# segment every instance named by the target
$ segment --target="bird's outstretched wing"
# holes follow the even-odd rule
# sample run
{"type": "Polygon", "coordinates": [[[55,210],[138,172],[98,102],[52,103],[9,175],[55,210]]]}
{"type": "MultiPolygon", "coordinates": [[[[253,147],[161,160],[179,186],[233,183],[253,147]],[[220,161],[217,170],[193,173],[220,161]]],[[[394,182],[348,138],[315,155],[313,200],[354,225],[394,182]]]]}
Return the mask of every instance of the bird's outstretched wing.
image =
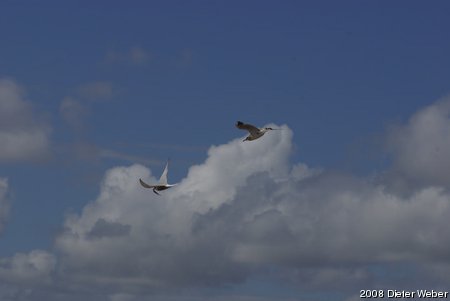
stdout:
{"type": "Polygon", "coordinates": [[[167,177],[168,171],[169,159],[166,164],[165,168],[159,180],[159,185],[167,185],[168,183],[167,177]]]}
{"type": "Polygon", "coordinates": [[[256,127],[250,124],[247,124],[240,121],[237,121],[236,126],[239,129],[250,131],[248,132],[253,135],[257,135],[258,134],[260,130],[256,127]]]}
{"type": "Polygon", "coordinates": [[[150,185],[146,183],[140,179],[139,180],[141,185],[146,188],[154,188],[157,186],[153,185],[150,185]]]}

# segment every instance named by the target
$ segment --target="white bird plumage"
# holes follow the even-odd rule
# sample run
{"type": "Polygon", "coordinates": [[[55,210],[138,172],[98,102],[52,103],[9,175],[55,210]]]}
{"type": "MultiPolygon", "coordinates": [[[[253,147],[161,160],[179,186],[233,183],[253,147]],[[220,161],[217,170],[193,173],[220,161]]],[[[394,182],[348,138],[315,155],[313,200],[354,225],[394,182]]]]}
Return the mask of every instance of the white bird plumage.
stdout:
{"type": "Polygon", "coordinates": [[[168,189],[178,184],[168,184],[167,176],[168,172],[169,159],[166,164],[165,168],[159,180],[158,184],[154,185],[150,185],[146,183],[141,179],[139,179],[141,185],[146,188],[152,189],[155,194],[160,195],[157,191],[160,191],[168,189]]]}
{"type": "Polygon", "coordinates": [[[235,126],[239,129],[246,130],[249,132],[249,136],[244,139],[243,141],[250,141],[255,140],[261,137],[267,132],[271,130],[278,130],[280,129],[275,129],[270,127],[258,128],[253,125],[241,122],[242,121],[237,121],[235,126]]]}

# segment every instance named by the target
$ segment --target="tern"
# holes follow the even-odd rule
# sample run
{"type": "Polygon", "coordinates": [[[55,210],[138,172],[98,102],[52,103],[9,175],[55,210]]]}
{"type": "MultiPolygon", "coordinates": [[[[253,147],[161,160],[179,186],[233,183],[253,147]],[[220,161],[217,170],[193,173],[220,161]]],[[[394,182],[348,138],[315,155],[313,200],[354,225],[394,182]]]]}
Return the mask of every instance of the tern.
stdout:
{"type": "Polygon", "coordinates": [[[159,180],[159,183],[155,185],[150,185],[139,179],[140,183],[143,187],[152,189],[155,194],[160,195],[157,191],[160,191],[168,189],[178,184],[168,184],[167,177],[168,171],[169,159],[166,164],[165,168],[159,180]]]}
{"type": "Polygon", "coordinates": [[[243,141],[250,141],[255,140],[261,137],[267,132],[271,130],[280,130],[278,129],[274,129],[270,127],[260,128],[258,128],[253,125],[244,123],[240,121],[237,121],[236,126],[239,129],[246,130],[249,132],[249,136],[244,139],[243,141]]]}

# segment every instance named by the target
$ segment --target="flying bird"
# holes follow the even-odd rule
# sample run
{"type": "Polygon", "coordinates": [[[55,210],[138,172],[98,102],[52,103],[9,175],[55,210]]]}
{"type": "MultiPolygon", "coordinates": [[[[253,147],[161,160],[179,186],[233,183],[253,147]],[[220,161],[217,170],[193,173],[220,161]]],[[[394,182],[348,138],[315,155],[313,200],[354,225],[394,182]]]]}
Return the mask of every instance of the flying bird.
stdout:
{"type": "Polygon", "coordinates": [[[159,180],[159,183],[155,185],[150,185],[139,179],[140,183],[143,187],[152,189],[155,194],[160,195],[157,191],[160,191],[168,189],[178,184],[168,184],[167,177],[168,171],[169,159],[166,164],[165,168],[159,180]]]}
{"type": "Polygon", "coordinates": [[[244,123],[240,121],[237,121],[236,126],[239,129],[246,130],[249,132],[249,136],[244,139],[243,141],[251,141],[257,139],[261,137],[267,132],[271,130],[281,130],[279,129],[274,129],[270,127],[260,128],[258,128],[253,125],[244,123]]]}

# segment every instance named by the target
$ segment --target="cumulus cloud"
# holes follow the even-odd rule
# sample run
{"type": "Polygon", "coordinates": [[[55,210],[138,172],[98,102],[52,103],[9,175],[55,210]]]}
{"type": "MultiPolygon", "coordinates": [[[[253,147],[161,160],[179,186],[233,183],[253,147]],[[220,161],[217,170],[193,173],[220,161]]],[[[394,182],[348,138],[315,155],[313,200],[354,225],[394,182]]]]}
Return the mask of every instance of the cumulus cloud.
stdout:
{"type": "Polygon", "coordinates": [[[129,234],[131,229],[131,225],[124,225],[118,222],[109,222],[102,218],[99,218],[89,233],[87,233],[88,238],[89,237],[96,238],[108,237],[125,236],[129,234]]]}
{"type": "Polygon", "coordinates": [[[49,150],[49,144],[50,126],[43,122],[37,120],[34,113],[30,102],[25,100],[23,91],[14,81],[7,79],[0,79],[0,141],[2,141],[0,148],[0,161],[8,162],[35,159],[45,156],[49,150]]]}
{"type": "Polygon", "coordinates": [[[21,285],[33,285],[47,283],[51,282],[51,274],[55,268],[56,262],[55,256],[43,250],[34,250],[27,254],[21,253],[16,253],[13,257],[0,259],[0,279],[5,282],[12,283],[17,283],[21,285]]]}
{"type": "Polygon", "coordinates": [[[234,281],[242,279],[241,267],[237,265],[221,263],[221,259],[230,260],[221,256],[211,257],[211,261],[216,261],[226,272],[212,270],[202,273],[202,267],[207,267],[209,263],[205,255],[219,247],[202,242],[204,249],[200,249],[193,239],[191,229],[194,215],[204,213],[232,200],[240,186],[245,186],[246,177],[256,172],[267,172],[274,177],[281,177],[287,170],[287,158],[290,151],[292,132],[286,126],[282,135],[267,136],[266,143],[274,146],[270,149],[249,144],[244,148],[240,138],[227,145],[212,147],[209,152],[209,158],[205,164],[192,167],[187,178],[181,182],[179,186],[159,197],[141,187],[138,182],[139,177],[151,182],[157,181],[145,167],[137,165],[112,169],[107,173],[103,182],[99,199],[85,207],[81,215],[68,218],[65,224],[65,231],[57,240],[57,248],[65,255],[63,264],[67,270],[88,275],[97,275],[96,279],[101,282],[108,281],[115,282],[122,278],[124,274],[130,277],[127,285],[141,285],[161,287],[175,285],[187,285],[191,283],[200,283],[215,282],[214,278],[222,278],[234,281]],[[92,236],[101,224],[116,225],[123,229],[123,225],[131,225],[122,235],[103,235],[98,239],[93,240],[92,236]],[[259,163],[252,166],[252,159],[259,163]]]}
{"type": "Polygon", "coordinates": [[[161,198],[139,186],[137,179],[142,178],[150,182],[156,181],[148,169],[140,165],[110,169],[106,175],[98,198],[84,208],[80,215],[74,215],[66,220],[64,233],[57,238],[57,248],[64,256],[62,263],[66,270],[99,285],[115,284],[128,292],[158,288],[198,285],[216,285],[241,282],[265,267],[274,266],[284,269],[299,271],[299,277],[308,276],[310,286],[330,285],[339,279],[347,284],[368,281],[371,274],[367,268],[355,268],[375,264],[387,265],[402,262],[432,263],[450,261],[450,236],[445,226],[450,216],[450,194],[440,187],[427,187],[406,198],[392,194],[380,184],[346,174],[311,169],[304,164],[289,166],[288,159],[292,146],[292,131],[284,125],[282,131],[265,136],[256,143],[242,143],[240,138],[226,144],[212,147],[204,164],[191,167],[186,178],[174,189],[166,191],[161,198]],[[94,240],[93,233],[101,233],[94,240]]]}
{"type": "MultiPolygon", "coordinates": [[[[172,296],[166,291],[241,283],[255,276],[267,273],[308,291],[346,291],[351,299],[355,291],[373,284],[407,286],[405,280],[433,287],[445,284],[450,272],[450,233],[447,226],[450,215],[450,191],[441,185],[433,185],[445,176],[425,178],[432,184],[420,186],[407,195],[396,194],[386,187],[390,183],[338,172],[311,168],[302,163],[291,165],[288,158],[292,150],[292,130],[282,125],[283,130],[269,133],[257,141],[246,143],[236,139],[222,145],[211,147],[204,163],[190,168],[186,177],[175,187],[158,196],[140,186],[138,178],[154,183],[157,179],[148,168],[138,164],[113,168],[107,171],[101,185],[98,197],[86,205],[79,214],[72,214],[65,219],[63,232],[56,238],[55,248],[58,259],[56,275],[75,288],[83,287],[87,291],[102,291],[108,300],[160,299],[169,301],[172,296]],[[153,295],[163,292],[158,298],[153,295]]],[[[408,123],[388,135],[399,135],[397,131],[402,131],[408,139],[393,144],[397,152],[404,151],[403,144],[413,143],[422,128],[437,123],[431,127],[436,140],[440,140],[447,120],[441,115],[442,104],[438,102],[439,111],[432,106],[416,114],[408,123]],[[423,122],[424,116],[442,121],[423,122]]],[[[235,296],[234,300],[265,300],[259,296],[235,296]]],[[[418,164],[415,169],[426,174],[429,164],[418,164]]],[[[2,264],[11,270],[12,258],[2,264]]],[[[439,143],[431,139],[428,144],[439,143]]],[[[421,157],[421,152],[412,156],[421,157]]],[[[396,161],[398,168],[403,165],[396,161]]]]}
{"type": "Polygon", "coordinates": [[[421,185],[439,185],[450,186],[450,98],[447,97],[425,108],[420,110],[412,116],[406,124],[392,127],[388,137],[388,148],[394,155],[394,166],[399,173],[408,180],[412,180],[421,185]]]}

